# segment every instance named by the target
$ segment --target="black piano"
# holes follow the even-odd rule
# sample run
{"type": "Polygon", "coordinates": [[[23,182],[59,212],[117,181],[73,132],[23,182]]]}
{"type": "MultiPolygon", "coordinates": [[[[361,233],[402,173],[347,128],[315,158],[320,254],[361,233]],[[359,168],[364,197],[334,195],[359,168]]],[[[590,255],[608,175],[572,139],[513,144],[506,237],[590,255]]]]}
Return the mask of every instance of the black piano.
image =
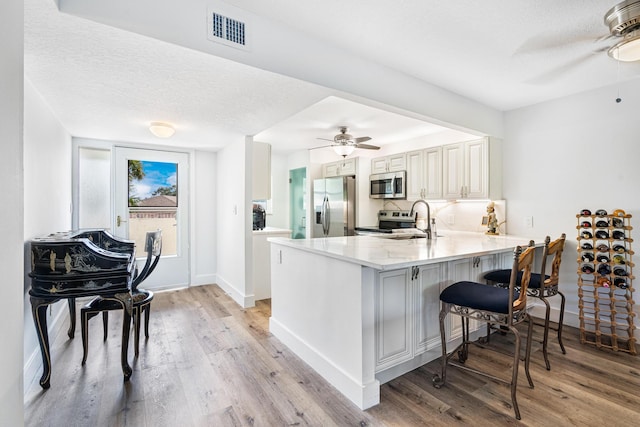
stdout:
{"type": "Polygon", "coordinates": [[[132,312],[131,283],[135,270],[135,246],[134,242],[116,238],[106,231],[97,229],[56,233],[43,237],[34,239],[30,242],[31,262],[31,288],[29,292],[33,316],[43,358],[43,373],[39,384],[46,389],[50,387],[51,363],[47,326],[46,311],[48,305],[62,299],[68,299],[71,319],[71,325],[68,334],[73,339],[75,327],[75,297],[98,296],[118,302],[123,308],[123,318],[121,363],[125,381],[133,374],[127,358],[130,325],[132,312]]]}

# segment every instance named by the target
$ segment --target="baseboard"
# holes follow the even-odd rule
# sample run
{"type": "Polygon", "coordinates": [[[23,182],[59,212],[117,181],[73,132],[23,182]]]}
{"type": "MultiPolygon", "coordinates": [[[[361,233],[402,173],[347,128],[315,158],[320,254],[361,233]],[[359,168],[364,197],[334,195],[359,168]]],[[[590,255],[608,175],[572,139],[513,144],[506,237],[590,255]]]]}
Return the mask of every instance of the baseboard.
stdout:
{"type": "Polygon", "coordinates": [[[215,283],[243,308],[255,307],[255,298],[253,294],[247,295],[237,289],[228,282],[221,276],[217,276],[215,281],[212,283],[215,283]]]}
{"type": "MultiPolygon", "coordinates": [[[[563,325],[578,328],[580,327],[579,313],[570,312],[565,309],[564,317],[563,321],[563,325]]],[[[533,317],[544,320],[546,311],[544,303],[540,302],[537,302],[529,307],[529,314],[533,317]]],[[[550,314],[550,322],[558,322],[560,312],[559,308],[551,307],[550,314]]]]}
{"type": "Polygon", "coordinates": [[[346,397],[363,410],[376,405],[380,402],[380,383],[377,379],[367,384],[361,384],[333,363],[305,341],[293,333],[286,327],[271,316],[269,326],[270,332],[331,384],[335,387],[346,397]]]}
{"type": "Polygon", "coordinates": [[[216,274],[205,274],[201,275],[198,275],[191,278],[191,282],[190,286],[198,286],[212,284],[216,283],[217,278],[216,274]]]}

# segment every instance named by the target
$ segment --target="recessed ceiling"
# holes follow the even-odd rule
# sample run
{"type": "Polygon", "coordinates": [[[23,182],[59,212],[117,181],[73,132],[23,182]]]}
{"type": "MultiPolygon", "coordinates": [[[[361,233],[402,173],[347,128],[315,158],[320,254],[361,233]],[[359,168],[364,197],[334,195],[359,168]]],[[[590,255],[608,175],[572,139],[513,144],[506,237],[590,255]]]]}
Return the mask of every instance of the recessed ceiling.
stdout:
{"type": "MultiPolygon", "coordinates": [[[[318,137],[332,138],[340,125],[348,125],[353,134],[367,133],[379,144],[423,131],[432,132],[433,126],[416,118],[399,118],[395,109],[355,104],[348,93],[304,81],[313,74],[313,64],[299,53],[318,61],[311,52],[291,52],[297,79],[202,52],[201,18],[193,20],[194,31],[177,31],[178,17],[204,16],[206,6],[238,6],[250,17],[261,17],[259,30],[269,31],[268,24],[286,29],[291,36],[339,47],[350,55],[394,70],[499,110],[505,111],[639,77],[640,63],[620,64],[601,51],[613,41],[601,38],[609,33],[602,17],[617,1],[591,0],[570,0],[550,2],[519,0],[442,2],[435,0],[345,2],[340,0],[305,2],[290,0],[208,0],[184,0],[177,4],[123,0],[59,0],[62,9],[91,17],[91,20],[58,11],[55,0],[25,0],[25,75],[50,106],[65,127],[74,136],[134,142],[160,143],[213,150],[252,134],[284,149],[307,148],[318,137]],[[167,142],[153,137],[148,131],[150,121],[165,121],[175,126],[176,134],[167,142]],[[335,101],[337,111],[326,106],[335,101]]],[[[319,58],[348,74],[329,58],[319,58]]],[[[393,81],[379,81],[393,91],[393,81]]],[[[255,27],[254,41],[259,42],[260,33],[255,27]]]]}

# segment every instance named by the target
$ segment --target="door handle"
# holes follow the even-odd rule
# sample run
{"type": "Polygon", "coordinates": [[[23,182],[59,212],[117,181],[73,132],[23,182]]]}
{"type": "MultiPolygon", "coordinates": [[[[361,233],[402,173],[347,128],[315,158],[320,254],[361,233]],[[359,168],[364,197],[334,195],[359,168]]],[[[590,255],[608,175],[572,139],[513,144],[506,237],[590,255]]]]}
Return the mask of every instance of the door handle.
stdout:
{"type": "Polygon", "coordinates": [[[117,215],[116,222],[116,226],[119,227],[121,226],[121,223],[127,222],[126,220],[122,220],[121,216],[119,215],[117,215]]]}

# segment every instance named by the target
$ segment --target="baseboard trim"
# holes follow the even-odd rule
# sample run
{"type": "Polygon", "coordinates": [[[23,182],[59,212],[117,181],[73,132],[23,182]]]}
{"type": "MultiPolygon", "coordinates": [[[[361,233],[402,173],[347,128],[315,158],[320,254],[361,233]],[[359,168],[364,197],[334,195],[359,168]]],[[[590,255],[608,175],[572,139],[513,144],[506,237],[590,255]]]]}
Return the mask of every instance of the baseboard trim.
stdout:
{"type": "Polygon", "coordinates": [[[215,283],[243,308],[255,307],[255,298],[253,294],[247,295],[237,289],[228,282],[221,276],[217,276],[217,280],[213,283],[215,283]]]}
{"type": "Polygon", "coordinates": [[[368,384],[361,384],[325,357],[313,347],[292,332],[285,326],[276,319],[270,316],[270,332],[275,336],[307,364],[341,392],[346,397],[361,409],[365,410],[380,403],[380,382],[376,379],[368,384]]]}

